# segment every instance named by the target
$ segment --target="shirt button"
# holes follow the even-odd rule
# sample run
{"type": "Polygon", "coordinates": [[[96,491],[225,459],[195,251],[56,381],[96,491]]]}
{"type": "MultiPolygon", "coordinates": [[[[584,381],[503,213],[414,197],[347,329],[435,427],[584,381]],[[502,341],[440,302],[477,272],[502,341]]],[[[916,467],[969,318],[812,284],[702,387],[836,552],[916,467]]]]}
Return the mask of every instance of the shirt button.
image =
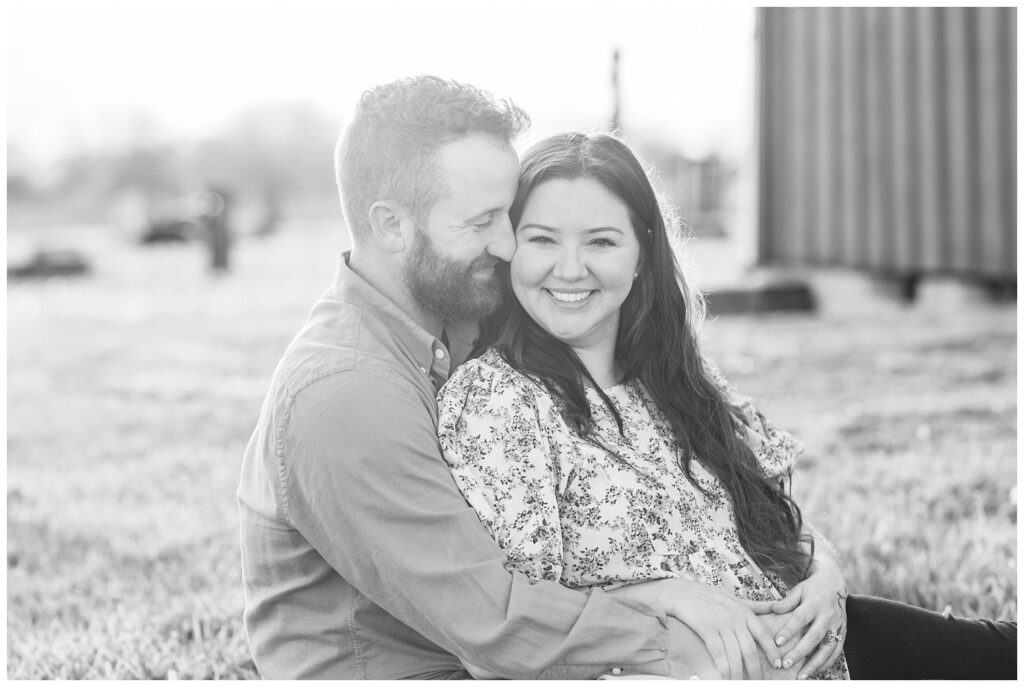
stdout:
{"type": "Polygon", "coordinates": [[[616,676],[621,675],[622,671],[622,667],[616,667],[612,668],[611,673],[616,676]]]}
{"type": "Polygon", "coordinates": [[[439,360],[440,360],[444,359],[445,355],[444,351],[441,349],[436,349],[435,352],[435,357],[439,360]]]}

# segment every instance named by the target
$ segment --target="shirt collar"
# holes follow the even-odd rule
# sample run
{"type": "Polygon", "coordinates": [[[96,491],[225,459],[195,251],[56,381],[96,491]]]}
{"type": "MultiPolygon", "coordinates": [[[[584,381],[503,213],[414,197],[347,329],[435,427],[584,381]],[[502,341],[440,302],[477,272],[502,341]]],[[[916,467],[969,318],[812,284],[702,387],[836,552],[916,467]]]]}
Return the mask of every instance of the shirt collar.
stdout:
{"type": "Polygon", "coordinates": [[[339,255],[337,272],[333,287],[335,298],[373,312],[384,321],[405,349],[409,351],[420,368],[428,372],[438,364],[437,351],[443,351],[447,370],[445,377],[467,358],[479,331],[476,321],[456,322],[446,322],[444,329],[444,336],[448,342],[447,346],[420,326],[392,301],[360,275],[351,269],[348,264],[351,251],[346,250],[339,255]]]}

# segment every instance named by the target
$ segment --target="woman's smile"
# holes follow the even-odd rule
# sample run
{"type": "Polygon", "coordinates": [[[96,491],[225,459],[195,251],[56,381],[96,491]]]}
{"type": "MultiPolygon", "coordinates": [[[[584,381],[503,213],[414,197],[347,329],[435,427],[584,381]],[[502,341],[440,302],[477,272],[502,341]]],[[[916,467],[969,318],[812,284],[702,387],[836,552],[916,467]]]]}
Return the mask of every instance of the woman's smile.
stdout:
{"type": "Polygon", "coordinates": [[[598,290],[582,290],[576,289],[570,290],[547,288],[541,289],[551,296],[554,301],[561,305],[571,305],[580,306],[590,302],[590,297],[595,294],[598,290]]]}

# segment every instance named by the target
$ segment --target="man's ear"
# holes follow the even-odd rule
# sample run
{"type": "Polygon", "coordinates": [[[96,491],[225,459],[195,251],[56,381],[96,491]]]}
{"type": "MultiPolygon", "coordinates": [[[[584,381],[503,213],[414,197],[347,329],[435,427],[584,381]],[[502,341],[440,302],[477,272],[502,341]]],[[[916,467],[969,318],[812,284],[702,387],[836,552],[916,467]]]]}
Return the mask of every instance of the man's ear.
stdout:
{"type": "Polygon", "coordinates": [[[403,229],[409,222],[408,214],[402,206],[395,201],[376,201],[369,210],[369,222],[373,233],[378,243],[386,250],[393,252],[400,252],[405,249],[406,239],[403,229]]]}

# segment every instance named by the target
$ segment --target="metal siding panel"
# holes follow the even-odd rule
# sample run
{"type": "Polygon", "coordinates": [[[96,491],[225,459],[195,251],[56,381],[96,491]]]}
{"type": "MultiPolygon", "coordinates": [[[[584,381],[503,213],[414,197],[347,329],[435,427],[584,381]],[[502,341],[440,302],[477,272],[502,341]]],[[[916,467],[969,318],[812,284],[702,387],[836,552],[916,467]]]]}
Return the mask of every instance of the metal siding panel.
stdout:
{"type": "Polygon", "coordinates": [[[769,70],[766,75],[766,109],[769,118],[768,133],[772,155],[767,167],[770,178],[770,215],[769,222],[771,230],[766,243],[772,262],[778,262],[783,259],[786,234],[788,230],[785,212],[785,174],[786,152],[785,107],[785,86],[786,82],[784,70],[785,40],[785,19],[784,10],[766,10],[766,30],[765,35],[769,70]]]}
{"type": "Polygon", "coordinates": [[[966,252],[963,261],[970,274],[983,275],[986,267],[983,260],[983,236],[981,228],[982,201],[981,114],[981,97],[979,44],[977,40],[979,16],[979,8],[970,8],[965,11],[964,23],[961,28],[966,60],[965,67],[967,94],[966,98],[967,166],[966,192],[968,224],[961,241],[966,252]]]}
{"type": "Polygon", "coordinates": [[[1016,279],[1016,10],[1011,8],[968,9],[930,8],[819,8],[759,10],[759,135],[760,253],[763,258],[892,270],[905,274],[947,271],[1016,279]]]}
{"type": "Polygon", "coordinates": [[[809,46],[810,33],[809,28],[811,9],[791,9],[790,71],[792,82],[791,92],[792,120],[792,173],[789,196],[791,203],[792,216],[791,239],[791,257],[802,262],[814,262],[814,254],[810,246],[811,223],[816,185],[813,180],[814,172],[812,161],[813,124],[811,83],[812,71],[812,61],[809,46]]]}
{"type": "Polygon", "coordinates": [[[755,129],[757,157],[757,195],[756,259],[758,264],[767,264],[770,260],[769,241],[773,227],[770,222],[771,210],[771,176],[769,166],[772,156],[771,139],[768,135],[768,124],[771,119],[771,113],[767,102],[771,89],[765,87],[769,72],[769,47],[770,35],[768,26],[770,10],[763,8],[755,8],[755,49],[756,53],[755,76],[755,129]]]}
{"type": "Polygon", "coordinates": [[[865,130],[867,154],[866,172],[867,221],[865,235],[866,267],[885,270],[892,267],[890,194],[892,183],[892,174],[890,161],[892,124],[886,108],[886,91],[888,87],[890,65],[888,57],[887,26],[891,10],[886,8],[868,8],[865,12],[865,43],[866,47],[865,80],[865,130]]]}
{"type": "Polygon", "coordinates": [[[836,53],[838,29],[838,15],[833,8],[816,9],[816,53],[818,65],[815,76],[816,110],[816,161],[818,185],[814,232],[816,236],[816,263],[827,264],[838,260],[839,233],[843,226],[837,212],[836,201],[837,193],[841,191],[841,178],[838,162],[841,158],[837,150],[838,92],[837,88],[839,64],[836,53]]]}
{"type": "Polygon", "coordinates": [[[841,263],[850,266],[859,265],[859,236],[863,228],[863,202],[861,196],[863,169],[858,152],[861,147],[859,106],[862,101],[860,90],[859,67],[861,63],[858,47],[860,10],[853,8],[841,8],[840,13],[840,60],[841,64],[840,91],[842,174],[843,179],[841,199],[842,227],[842,250],[838,257],[841,263]]]}
{"type": "Polygon", "coordinates": [[[870,181],[873,174],[870,156],[869,88],[870,74],[867,67],[870,50],[868,39],[868,18],[866,10],[860,9],[855,16],[855,52],[856,58],[854,71],[856,95],[854,102],[856,109],[856,146],[854,152],[857,159],[856,200],[858,232],[852,244],[855,248],[854,265],[860,267],[870,267],[869,240],[868,226],[870,221],[870,181]]]}
{"type": "Polygon", "coordinates": [[[1006,238],[1006,248],[1003,252],[1004,260],[1002,266],[1005,274],[1010,275],[1016,280],[1017,262],[1017,167],[1016,162],[1017,140],[1017,8],[1008,8],[1000,11],[1006,16],[1001,23],[1005,38],[1002,42],[1005,48],[999,60],[1003,70],[1003,105],[1000,109],[1001,115],[1001,129],[1004,133],[1006,143],[1001,157],[1002,169],[1004,213],[1007,219],[1004,229],[1006,238]]]}
{"type": "Polygon", "coordinates": [[[785,133],[783,141],[784,151],[783,166],[780,171],[784,192],[782,196],[781,213],[783,224],[780,236],[784,241],[780,247],[782,256],[787,262],[799,261],[798,240],[798,222],[801,197],[796,175],[799,169],[798,161],[799,131],[793,124],[797,116],[797,93],[799,89],[794,60],[796,55],[794,10],[787,7],[784,11],[783,33],[780,37],[782,42],[784,59],[784,81],[782,89],[783,103],[781,123],[785,133]]]}
{"type": "Polygon", "coordinates": [[[971,210],[971,196],[975,172],[972,168],[971,108],[977,104],[972,98],[969,75],[971,70],[970,47],[967,40],[967,29],[970,11],[964,8],[945,8],[943,12],[945,21],[943,34],[947,68],[945,102],[946,122],[945,137],[948,147],[948,164],[944,166],[948,196],[948,252],[942,268],[963,272],[971,271],[972,237],[974,226],[971,210]]]}
{"type": "Polygon", "coordinates": [[[893,251],[892,263],[895,269],[902,273],[912,272],[915,264],[915,247],[917,243],[918,221],[916,175],[911,172],[911,165],[917,154],[916,139],[911,133],[915,131],[916,103],[913,93],[913,86],[916,75],[916,60],[915,33],[912,29],[913,9],[899,8],[893,10],[889,39],[892,73],[889,83],[889,100],[892,125],[893,211],[892,217],[893,251]]]}
{"type": "Polygon", "coordinates": [[[935,270],[941,266],[945,211],[941,207],[943,192],[941,169],[944,161],[939,144],[943,122],[940,111],[944,104],[939,96],[941,68],[936,42],[936,27],[939,10],[928,8],[918,10],[915,20],[919,75],[917,95],[919,107],[918,150],[917,170],[920,180],[920,205],[923,229],[919,251],[919,266],[924,270],[935,270]]]}
{"type": "Polygon", "coordinates": [[[785,94],[784,53],[785,47],[784,10],[769,11],[772,18],[773,37],[769,59],[773,69],[769,76],[767,83],[771,93],[770,99],[771,107],[770,137],[773,154],[770,166],[772,196],[771,201],[771,221],[772,231],[769,246],[773,262],[781,261],[784,253],[783,247],[787,230],[784,204],[785,192],[785,179],[784,170],[786,159],[785,143],[786,139],[785,120],[785,94]]]}
{"type": "Polygon", "coordinates": [[[1000,28],[1001,13],[994,9],[981,9],[976,26],[979,50],[978,74],[980,213],[978,219],[978,237],[981,244],[980,259],[984,270],[997,274],[1001,271],[1002,253],[1004,249],[1005,204],[1002,198],[1003,188],[1000,178],[1000,158],[1005,154],[1002,149],[1004,143],[1000,123],[1000,92],[1002,88],[1000,59],[1004,53],[1003,34],[1000,28]]]}

